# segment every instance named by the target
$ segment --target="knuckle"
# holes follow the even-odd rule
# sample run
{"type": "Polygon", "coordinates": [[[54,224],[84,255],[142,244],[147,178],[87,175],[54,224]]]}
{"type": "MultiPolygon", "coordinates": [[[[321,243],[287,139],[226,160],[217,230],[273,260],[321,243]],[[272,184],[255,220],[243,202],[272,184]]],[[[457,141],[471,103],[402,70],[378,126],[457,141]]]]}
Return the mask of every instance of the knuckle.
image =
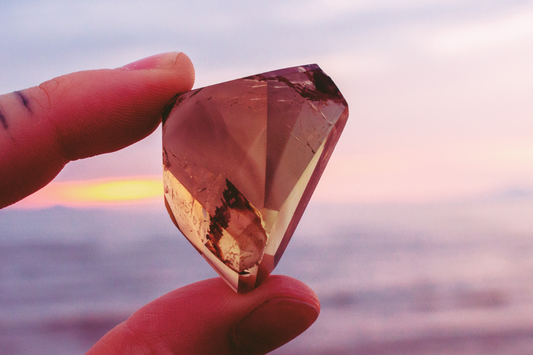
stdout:
{"type": "Polygon", "coordinates": [[[55,78],[44,82],[37,86],[33,88],[33,96],[36,100],[40,102],[41,107],[46,110],[51,108],[53,105],[52,98],[58,93],[61,86],[60,80],[57,78],[55,78]]]}
{"type": "Polygon", "coordinates": [[[68,78],[62,77],[58,77],[47,81],[37,86],[28,89],[18,90],[11,93],[0,96],[0,126],[6,126],[8,115],[11,119],[19,117],[31,116],[35,114],[40,115],[45,114],[51,110],[55,105],[60,102],[66,90],[68,78]]]}
{"type": "Polygon", "coordinates": [[[5,114],[4,115],[4,110],[2,106],[0,104],[0,127],[1,127],[5,130],[7,130],[9,126],[7,118],[5,114]]]}
{"type": "Polygon", "coordinates": [[[70,80],[68,75],[50,79],[44,82],[37,86],[28,89],[29,95],[44,111],[48,111],[55,106],[61,101],[67,90],[70,80]]]}

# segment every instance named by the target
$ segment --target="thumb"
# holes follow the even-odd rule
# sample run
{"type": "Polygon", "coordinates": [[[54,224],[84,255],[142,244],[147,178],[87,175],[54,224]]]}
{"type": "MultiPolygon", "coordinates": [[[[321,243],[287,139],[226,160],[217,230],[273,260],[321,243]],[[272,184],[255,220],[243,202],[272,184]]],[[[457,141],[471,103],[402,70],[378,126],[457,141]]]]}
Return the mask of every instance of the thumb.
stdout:
{"type": "Polygon", "coordinates": [[[89,350],[88,355],[149,354],[265,354],[281,346],[307,329],[318,317],[320,306],[316,295],[304,283],[285,276],[270,276],[257,289],[244,295],[236,294],[219,278],[206,280],[175,290],[143,307],[123,323],[114,328],[89,350]]]}
{"type": "Polygon", "coordinates": [[[59,77],[32,88],[0,96],[0,193],[0,208],[15,202],[41,188],[54,178],[67,162],[123,148],[147,136],[157,127],[161,119],[161,113],[166,105],[177,93],[189,90],[194,83],[194,69],[188,57],[181,53],[165,53],[142,60],[117,69],[92,70],[74,73],[59,77]]]}

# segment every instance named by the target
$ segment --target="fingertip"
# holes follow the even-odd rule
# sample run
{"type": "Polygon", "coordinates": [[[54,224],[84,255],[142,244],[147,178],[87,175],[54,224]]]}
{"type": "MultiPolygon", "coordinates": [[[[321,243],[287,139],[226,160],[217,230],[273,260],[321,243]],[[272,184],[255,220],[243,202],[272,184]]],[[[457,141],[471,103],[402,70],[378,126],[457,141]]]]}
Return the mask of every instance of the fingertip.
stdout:
{"type": "Polygon", "coordinates": [[[195,81],[195,71],[194,66],[190,58],[183,52],[179,52],[175,60],[174,67],[178,72],[182,73],[183,78],[188,82],[190,86],[188,90],[192,89],[195,81]]]}
{"type": "Polygon", "coordinates": [[[277,297],[268,300],[249,313],[234,327],[233,336],[233,342],[239,353],[254,354],[265,354],[285,344],[298,336],[311,326],[317,319],[320,311],[314,304],[294,298],[286,298],[277,297]]]}
{"type": "Polygon", "coordinates": [[[179,74],[179,80],[181,84],[182,91],[190,90],[194,84],[195,78],[195,73],[194,66],[190,58],[184,52],[167,52],[150,56],[130,63],[116,69],[119,70],[133,71],[152,70],[158,70],[173,71],[177,74],[179,74]]]}
{"type": "MultiPolygon", "coordinates": [[[[190,90],[193,86],[195,73],[193,64],[188,56],[180,52],[171,52],[148,57],[114,70],[99,70],[73,73],[53,81],[63,88],[48,95],[55,101],[59,101],[49,112],[50,122],[54,122],[58,135],[57,139],[61,146],[64,156],[69,160],[74,160],[121,149],[145,137],[153,131],[160,123],[162,110],[177,93],[190,90]],[[61,100],[56,100],[55,96],[61,95],[61,100]],[[78,102],[84,102],[81,107],[78,102]]],[[[40,85],[41,89],[48,86],[40,85]]]]}
{"type": "Polygon", "coordinates": [[[270,275],[258,288],[257,290],[268,289],[269,292],[280,297],[288,297],[300,300],[307,303],[311,304],[320,311],[320,302],[318,297],[314,291],[307,285],[301,281],[285,275],[270,275]]]}
{"type": "Polygon", "coordinates": [[[280,275],[271,275],[255,290],[244,296],[250,296],[256,298],[255,307],[239,320],[233,329],[232,341],[239,354],[265,354],[285,344],[298,336],[311,326],[319,316],[320,310],[320,302],[314,291],[302,282],[291,277],[280,275]]]}

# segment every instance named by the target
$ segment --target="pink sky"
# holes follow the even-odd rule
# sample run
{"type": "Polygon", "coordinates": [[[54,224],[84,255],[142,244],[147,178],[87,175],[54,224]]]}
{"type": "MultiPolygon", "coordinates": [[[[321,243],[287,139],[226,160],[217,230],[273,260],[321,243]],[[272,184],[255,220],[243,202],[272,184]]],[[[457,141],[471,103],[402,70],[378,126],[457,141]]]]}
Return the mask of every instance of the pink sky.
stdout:
{"type": "MultiPolygon", "coordinates": [[[[486,13],[465,13],[461,16],[437,19],[421,17],[380,27],[368,34],[355,31],[343,34],[344,45],[326,51],[274,58],[270,63],[250,61],[249,65],[217,66],[198,60],[196,88],[278,67],[317,62],[337,83],[350,105],[350,117],[344,133],[312,201],[335,203],[421,202],[468,198],[499,193],[509,189],[533,189],[533,33],[533,6],[528,3],[486,13]]],[[[69,164],[48,189],[53,192],[65,182],[78,180],[98,182],[117,178],[128,180],[148,176],[156,180],[161,174],[160,129],[144,141],[122,151],[69,164]]],[[[312,23],[327,24],[344,12],[357,13],[389,7],[391,11],[404,11],[429,2],[412,0],[394,3],[333,1],[327,11],[317,13],[313,8],[322,6],[320,1],[311,1],[309,7],[286,16],[297,25],[308,26],[312,23]]],[[[38,206],[46,194],[42,193],[36,197],[30,197],[18,206],[38,206]]],[[[129,60],[129,55],[122,54],[103,66],[113,67],[129,60]]],[[[50,204],[62,202],[50,198],[50,204]]]]}

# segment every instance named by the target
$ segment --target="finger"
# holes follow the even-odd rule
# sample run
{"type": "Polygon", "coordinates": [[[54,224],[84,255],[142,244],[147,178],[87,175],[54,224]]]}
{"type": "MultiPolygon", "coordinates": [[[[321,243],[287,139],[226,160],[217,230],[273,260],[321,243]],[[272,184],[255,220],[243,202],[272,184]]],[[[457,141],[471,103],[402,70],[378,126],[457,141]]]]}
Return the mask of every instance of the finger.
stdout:
{"type": "Polygon", "coordinates": [[[285,276],[270,276],[256,290],[244,295],[236,294],[219,278],[202,281],[171,292],[140,309],[127,320],[113,329],[91,348],[87,355],[150,354],[265,354],[288,342],[309,327],[318,317],[320,306],[316,295],[304,283],[285,276]]]}
{"type": "Polygon", "coordinates": [[[155,129],[161,120],[161,112],[165,106],[177,93],[191,89],[194,81],[194,69],[188,57],[181,53],[165,53],[116,69],[85,71],[59,77],[32,88],[0,96],[0,208],[15,202],[40,188],[52,180],[67,162],[120,149],[145,137],[155,129]]]}

